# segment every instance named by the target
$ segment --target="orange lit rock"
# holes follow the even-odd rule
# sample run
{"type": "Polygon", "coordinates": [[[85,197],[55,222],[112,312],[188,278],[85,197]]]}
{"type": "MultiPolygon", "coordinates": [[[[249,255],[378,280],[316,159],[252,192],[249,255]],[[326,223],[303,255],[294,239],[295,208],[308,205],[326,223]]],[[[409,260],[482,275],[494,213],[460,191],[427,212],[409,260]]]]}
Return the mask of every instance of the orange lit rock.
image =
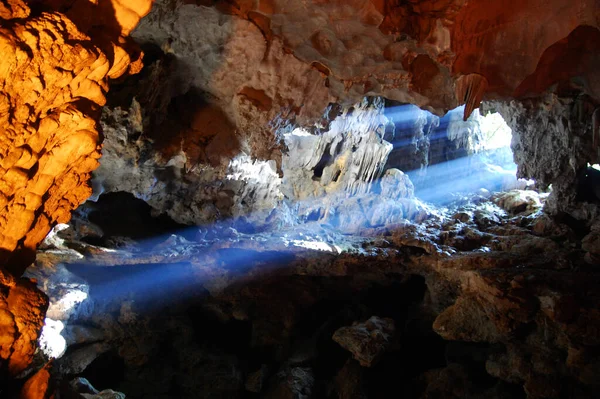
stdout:
{"type": "MultiPolygon", "coordinates": [[[[19,275],[19,269],[30,263],[33,250],[55,223],[68,221],[70,212],[89,196],[91,191],[87,184],[90,172],[98,166],[100,143],[96,122],[108,88],[108,79],[139,70],[139,62],[134,62],[126,50],[131,46],[123,38],[149,9],[151,1],[144,0],[125,6],[118,1],[101,3],[114,8],[112,13],[102,13],[102,7],[81,15],[92,15],[95,21],[90,30],[100,22],[113,24],[104,36],[97,34],[93,39],[81,31],[85,21],[74,23],[60,12],[44,12],[35,17],[23,19],[29,13],[26,5],[20,1],[12,0],[0,8],[3,21],[0,31],[0,164],[0,261],[5,262],[19,275]]],[[[72,12],[85,2],[89,8],[92,3],[81,1],[73,4],[72,12]]]]}
{"type": "MultiPolygon", "coordinates": [[[[90,172],[98,166],[100,139],[96,122],[108,88],[108,79],[139,71],[141,64],[138,51],[124,38],[150,8],[151,0],[100,2],[99,6],[87,1],[65,2],[67,9],[85,5],[90,25],[81,20],[73,21],[53,7],[60,8],[54,0],[37,4],[43,11],[32,16],[26,3],[20,0],[1,0],[0,6],[0,372],[16,375],[24,371],[31,362],[48,303],[46,296],[37,289],[32,281],[18,278],[32,260],[36,246],[41,242],[53,225],[70,220],[70,212],[91,194],[88,182],[90,172]],[[97,32],[104,27],[105,34],[97,32]]],[[[26,397],[40,397],[44,378],[42,371],[26,385],[26,397]]]]}
{"type": "Polygon", "coordinates": [[[25,370],[32,360],[40,330],[48,304],[47,296],[36,288],[35,284],[27,279],[16,279],[0,267],[0,282],[3,288],[0,298],[0,372],[7,372],[12,375],[16,375],[25,370]]]}
{"type": "Polygon", "coordinates": [[[41,369],[30,378],[27,381],[23,387],[20,394],[20,399],[50,399],[55,397],[52,392],[50,371],[51,367],[51,363],[49,363],[41,369]]]}

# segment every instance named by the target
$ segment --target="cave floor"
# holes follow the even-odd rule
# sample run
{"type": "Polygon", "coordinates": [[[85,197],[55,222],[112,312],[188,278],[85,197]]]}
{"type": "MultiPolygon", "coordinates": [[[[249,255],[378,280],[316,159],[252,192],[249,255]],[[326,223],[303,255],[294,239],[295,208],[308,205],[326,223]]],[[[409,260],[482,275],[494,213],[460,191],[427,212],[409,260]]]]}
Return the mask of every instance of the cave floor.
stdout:
{"type": "Polygon", "coordinates": [[[600,326],[600,274],[581,247],[583,231],[550,218],[541,211],[545,196],[534,192],[517,190],[485,198],[471,198],[434,211],[427,221],[366,228],[360,235],[342,235],[329,225],[312,222],[274,231],[246,234],[221,226],[137,240],[121,238],[115,249],[91,245],[67,230],[49,238],[29,273],[50,297],[49,320],[62,322],[60,328],[44,333],[42,347],[52,346],[52,336],[61,333],[67,350],[55,362],[59,381],[85,376],[97,389],[114,389],[134,398],[266,397],[271,398],[500,397],[592,397],[598,393],[600,326]]]}

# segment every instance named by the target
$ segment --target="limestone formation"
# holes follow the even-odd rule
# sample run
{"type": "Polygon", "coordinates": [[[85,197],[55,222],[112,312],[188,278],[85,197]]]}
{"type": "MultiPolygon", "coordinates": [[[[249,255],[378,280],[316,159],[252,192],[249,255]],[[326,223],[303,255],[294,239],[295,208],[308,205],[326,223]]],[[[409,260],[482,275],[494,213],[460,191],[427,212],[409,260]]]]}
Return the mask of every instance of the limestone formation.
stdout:
{"type": "MultiPolygon", "coordinates": [[[[2,348],[0,356],[0,374],[15,376],[26,370],[32,360],[48,303],[46,296],[30,281],[19,277],[34,258],[35,250],[54,224],[69,221],[71,212],[90,195],[91,191],[87,183],[91,171],[97,167],[101,140],[97,125],[100,109],[104,104],[109,80],[140,71],[141,55],[125,37],[149,9],[151,1],[139,1],[125,6],[118,1],[104,2],[98,6],[86,1],[72,2],[64,7],[52,1],[29,4],[19,0],[0,1],[0,194],[0,272],[3,276],[0,303],[4,328],[0,333],[2,348]],[[102,30],[103,23],[111,27],[102,30]],[[83,12],[88,18],[80,18],[83,12]]],[[[45,378],[40,371],[25,389],[25,397],[41,397],[45,378]]]]}
{"type": "Polygon", "coordinates": [[[98,12],[100,17],[94,24],[104,20],[120,30],[90,37],[86,32],[92,28],[90,21],[73,21],[63,14],[52,10],[52,3],[44,13],[30,15],[29,7],[21,1],[11,0],[2,16],[2,60],[0,82],[2,89],[0,115],[2,145],[0,149],[2,181],[0,235],[1,261],[20,267],[27,266],[36,247],[54,224],[69,221],[71,211],[91,194],[87,182],[90,172],[98,166],[100,138],[96,124],[100,108],[104,103],[109,80],[130,73],[138,72],[141,67],[140,54],[128,55],[129,45],[124,38],[144,14],[149,11],[149,1],[141,1],[136,4],[137,13],[117,2],[109,3],[108,10],[95,9],[84,1],[76,2],[70,12],[77,14],[77,7],[92,7],[85,13],[98,12]]]}
{"type": "MultiPolygon", "coordinates": [[[[572,98],[559,97],[555,94],[549,94],[541,98],[522,102],[500,103],[492,103],[485,106],[495,109],[503,115],[513,131],[512,146],[519,177],[533,178],[541,185],[552,185],[552,192],[547,206],[550,213],[566,212],[577,219],[591,222],[598,216],[596,208],[582,192],[581,182],[582,176],[586,171],[588,163],[594,164],[597,155],[593,147],[592,116],[594,109],[594,101],[587,96],[572,98]]],[[[592,186],[591,181],[586,181],[585,185],[592,186]]]]}
{"type": "Polygon", "coordinates": [[[357,323],[350,327],[342,327],[334,333],[333,339],[343,347],[351,352],[356,360],[364,367],[371,367],[376,363],[385,351],[392,343],[395,331],[394,321],[390,319],[384,319],[374,316],[363,323],[357,323]]]}
{"type": "Polygon", "coordinates": [[[288,397],[505,397],[552,398],[599,397],[600,175],[597,164],[600,158],[600,0],[410,0],[295,1],[203,0],[0,0],[0,396],[109,398],[288,397]],[[485,147],[490,137],[482,128],[487,112],[500,112],[512,130],[512,146],[485,147]]]}

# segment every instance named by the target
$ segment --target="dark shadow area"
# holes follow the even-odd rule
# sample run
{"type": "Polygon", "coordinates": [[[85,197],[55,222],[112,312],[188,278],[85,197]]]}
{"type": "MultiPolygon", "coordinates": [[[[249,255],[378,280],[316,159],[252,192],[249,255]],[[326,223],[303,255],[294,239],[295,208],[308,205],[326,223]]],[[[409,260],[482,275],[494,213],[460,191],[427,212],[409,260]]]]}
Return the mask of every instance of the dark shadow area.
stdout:
{"type": "Polygon", "coordinates": [[[600,203],[600,170],[595,169],[592,167],[587,167],[579,173],[579,176],[577,190],[577,201],[587,202],[592,203],[600,203]]]}
{"type": "Polygon", "coordinates": [[[162,214],[155,217],[152,213],[152,209],[145,201],[135,198],[132,194],[123,192],[115,192],[101,195],[97,202],[88,201],[74,212],[74,219],[80,218],[96,225],[102,230],[103,236],[92,236],[84,237],[84,241],[90,244],[111,247],[119,246],[129,243],[128,239],[135,240],[151,240],[146,244],[150,245],[157,240],[164,240],[169,234],[176,233],[185,235],[189,234],[187,227],[176,223],[166,215],[162,214]]]}
{"type": "Polygon", "coordinates": [[[121,384],[125,378],[125,372],[126,366],[124,360],[114,351],[110,351],[102,354],[91,363],[84,371],[81,375],[81,377],[88,379],[96,389],[101,391],[107,389],[114,389],[113,387],[121,385],[121,384]]]}

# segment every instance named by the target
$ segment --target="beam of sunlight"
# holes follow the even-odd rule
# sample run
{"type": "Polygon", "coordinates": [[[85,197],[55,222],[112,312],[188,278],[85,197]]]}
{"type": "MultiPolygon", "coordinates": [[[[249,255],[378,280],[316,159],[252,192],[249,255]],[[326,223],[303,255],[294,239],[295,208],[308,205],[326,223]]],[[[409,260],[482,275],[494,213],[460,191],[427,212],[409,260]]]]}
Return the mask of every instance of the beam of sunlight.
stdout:
{"type": "MultiPolygon", "coordinates": [[[[500,165],[488,164],[482,161],[479,155],[473,155],[429,166],[426,170],[426,183],[416,189],[416,195],[424,201],[439,204],[448,204],[454,200],[453,194],[464,194],[477,192],[480,188],[490,191],[499,191],[510,186],[516,180],[516,164],[500,165]],[[468,172],[474,170],[477,172],[468,172]]],[[[419,171],[412,171],[407,174],[412,177],[419,171]]]]}
{"type": "MultiPolygon", "coordinates": [[[[170,234],[139,241],[117,250],[88,246],[91,255],[71,262],[67,267],[70,272],[89,283],[89,296],[95,304],[136,300],[136,310],[152,311],[189,297],[223,289],[240,279],[290,267],[297,253],[338,254],[354,247],[353,235],[361,234],[363,230],[411,221],[421,222],[435,213],[435,209],[426,204],[446,205],[456,199],[455,194],[475,193],[482,188],[492,191],[502,190],[516,180],[516,169],[510,150],[510,130],[498,114],[480,118],[484,141],[479,152],[414,171],[405,171],[415,185],[415,198],[406,198],[383,189],[384,172],[379,177],[371,176],[372,190],[358,195],[341,191],[321,198],[286,198],[280,190],[282,183],[273,162],[256,161],[244,155],[232,159],[227,179],[248,183],[248,190],[241,195],[248,196],[250,202],[264,201],[264,207],[271,203],[267,197],[256,198],[255,186],[264,186],[260,194],[276,195],[276,207],[265,212],[276,221],[279,213],[284,212],[285,223],[275,224],[269,229],[253,228],[245,235],[235,219],[218,221],[208,226],[195,226],[170,234]]],[[[450,116],[439,119],[411,104],[387,108],[384,115],[398,127],[413,128],[417,119],[419,124],[430,124],[429,140],[446,139],[454,112],[462,120],[462,109],[452,110],[450,116]]],[[[67,348],[62,333],[68,320],[55,320],[47,318],[39,343],[48,357],[59,358],[67,348]]],[[[309,151],[319,137],[299,128],[290,133],[290,149],[309,151]]],[[[63,308],[76,308],[88,299],[88,293],[74,291],[58,299],[63,308]]],[[[67,226],[60,226],[47,237],[47,245],[64,250],[66,243],[55,234],[67,226]]],[[[396,170],[387,178],[399,183],[405,174],[396,170]]],[[[246,224],[253,224],[250,217],[265,214],[250,208],[246,224]]],[[[310,158],[293,167],[318,163],[310,158]]],[[[396,147],[411,144],[400,139],[392,144],[396,147]]],[[[360,125],[352,126],[347,119],[344,126],[350,129],[361,129],[360,125]]],[[[106,310],[87,308],[87,312],[106,310]]],[[[469,136],[469,132],[452,132],[469,136]]]]}
{"type": "Polygon", "coordinates": [[[416,119],[426,117],[428,114],[431,115],[428,111],[421,110],[420,108],[414,105],[410,104],[406,104],[386,108],[384,113],[386,117],[396,124],[396,126],[404,127],[411,126],[416,119]]]}

